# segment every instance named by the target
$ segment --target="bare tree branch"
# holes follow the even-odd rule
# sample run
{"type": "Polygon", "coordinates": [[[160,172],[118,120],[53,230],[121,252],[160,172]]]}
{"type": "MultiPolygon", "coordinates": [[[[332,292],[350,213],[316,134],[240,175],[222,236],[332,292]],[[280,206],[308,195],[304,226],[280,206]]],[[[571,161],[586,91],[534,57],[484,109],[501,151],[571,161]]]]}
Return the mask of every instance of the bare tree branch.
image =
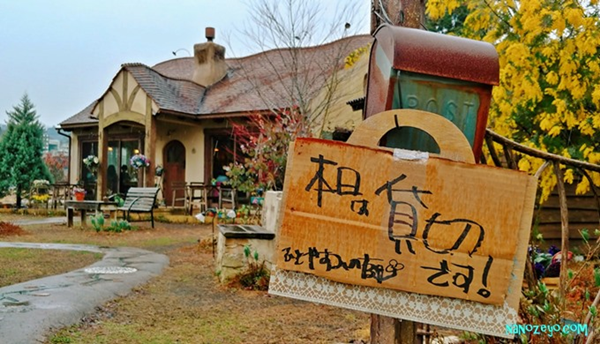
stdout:
{"type": "Polygon", "coordinates": [[[360,22],[357,16],[358,0],[347,1],[337,7],[334,16],[329,16],[322,1],[312,0],[254,0],[249,2],[248,9],[251,19],[237,32],[252,51],[258,51],[255,64],[239,63],[235,72],[241,72],[264,104],[264,110],[277,112],[286,108],[295,108],[303,118],[305,126],[303,133],[315,132],[320,135],[326,121],[331,104],[340,98],[338,86],[344,81],[339,74],[344,65],[344,60],[352,50],[357,48],[351,40],[345,38],[355,34],[360,22]],[[269,80],[258,79],[255,72],[257,68],[263,69],[273,77],[269,80]],[[316,97],[324,91],[326,97],[316,97]]]}

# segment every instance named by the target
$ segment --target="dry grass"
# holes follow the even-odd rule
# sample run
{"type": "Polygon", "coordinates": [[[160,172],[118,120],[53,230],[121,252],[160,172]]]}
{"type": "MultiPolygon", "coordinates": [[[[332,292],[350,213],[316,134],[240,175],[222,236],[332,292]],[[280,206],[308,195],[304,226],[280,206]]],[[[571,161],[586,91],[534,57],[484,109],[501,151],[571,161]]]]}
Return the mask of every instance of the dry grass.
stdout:
{"type": "Polygon", "coordinates": [[[126,297],[118,299],[100,307],[98,313],[84,319],[81,324],[60,330],[49,339],[47,343],[350,343],[368,339],[369,316],[363,313],[273,296],[264,292],[243,290],[221,286],[214,274],[214,263],[210,246],[211,226],[192,224],[156,223],[156,229],[151,229],[148,223],[133,223],[140,228],[135,231],[120,233],[97,233],[90,227],[86,229],[70,228],[62,225],[26,226],[26,235],[0,239],[11,241],[77,243],[107,246],[127,246],[140,247],[168,255],[170,259],[170,265],[161,276],[155,278],[126,297]]]}
{"type": "Polygon", "coordinates": [[[212,255],[204,250],[199,250],[195,244],[169,251],[171,266],[160,276],[128,296],[105,305],[98,316],[79,326],[65,329],[55,335],[53,344],[67,338],[73,343],[268,343],[348,343],[369,338],[365,330],[369,317],[362,313],[272,296],[262,292],[226,288],[219,285],[213,275],[212,255]]]}
{"type": "Polygon", "coordinates": [[[60,274],[82,268],[91,264],[102,258],[102,254],[88,252],[72,251],[42,250],[36,250],[17,248],[0,248],[0,287],[6,286],[28,281],[46,276],[60,274]]]}
{"type": "Polygon", "coordinates": [[[255,292],[224,288],[217,283],[213,273],[212,255],[193,244],[169,251],[171,265],[162,275],[143,287],[137,289],[130,295],[105,305],[98,316],[79,326],[65,329],[55,335],[54,344],[66,338],[72,343],[335,343],[348,343],[364,337],[368,315],[279,297],[273,297],[264,292],[255,292]]]}
{"type": "Polygon", "coordinates": [[[158,223],[154,224],[156,228],[152,229],[149,223],[141,223],[135,222],[131,224],[137,229],[121,233],[107,232],[101,232],[97,233],[91,226],[69,228],[64,225],[38,225],[22,226],[26,233],[20,236],[16,236],[2,237],[0,240],[7,241],[16,241],[50,243],[72,243],[114,247],[115,246],[128,246],[144,248],[150,248],[157,247],[159,250],[165,247],[187,243],[194,243],[200,238],[200,228],[207,227],[203,231],[205,236],[210,234],[210,228],[206,226],[194,225],[185,225],[158,223]]]}
{"type": "MultiPolygon", "coordinates": [[[[101,255],[96,253],[69,251],[45,250],[36,250],[16,248],[0,248],[0,287],[11,285],[51,275],[59,274],[78,269],[91,264],[100,259],[101,255]]],[[[9,222],[0,221],[0,240],[5,240],[10,237],[19,237],[30,234],[20,227],[9,222]]]]}

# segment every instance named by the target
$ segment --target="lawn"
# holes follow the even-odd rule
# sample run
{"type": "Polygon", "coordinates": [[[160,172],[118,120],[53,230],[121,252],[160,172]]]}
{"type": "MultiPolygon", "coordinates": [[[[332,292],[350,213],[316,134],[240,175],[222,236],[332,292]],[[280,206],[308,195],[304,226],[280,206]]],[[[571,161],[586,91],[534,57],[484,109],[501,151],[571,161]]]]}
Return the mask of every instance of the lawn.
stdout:
{"type": "Polygon", "coordinates": [[[2,287],[28,281],[46,276],[59,274],[78,269],[89,265],[101,259],[103,255],[96,253],[77,251],[37,250],[18,248],[0,248],[0,287],[2,287]]]}
{"type": "MultiPolygon", "coordinates": [[[[90,244],[104,246],[129,246],[143,248],[168,255],[170,263],[161,276],[154,278],[145,285],[136,289],[129,295],[100,306],[97,313],[84,319],[79,324],[58,330],[48,338],[47,343],[333,343],[355,343],[368,340],[369,314],[362,313],[285,298],[272,296],[265,292],[251,291],[219,285],[214,272],[214,263],[209,241],[213,231],[210,225],[190,224],[157,223],[155,229],[151,229],[149,223],[135,223],[139,230],[121,233],[96,233],[93,229],[69,228],[63,225],[39,225],[23,226],[23,235],[0,237],[0,241],[45,242],[90,244]]],[[[38,261],[33,263],[51,275],[49,265],[38,261]]],[[[51,252],[38,252],[31,255],[41,257],[51,252]]],[[[0,217],[0,221],[6,221],[5,217],[0,217]]]]}

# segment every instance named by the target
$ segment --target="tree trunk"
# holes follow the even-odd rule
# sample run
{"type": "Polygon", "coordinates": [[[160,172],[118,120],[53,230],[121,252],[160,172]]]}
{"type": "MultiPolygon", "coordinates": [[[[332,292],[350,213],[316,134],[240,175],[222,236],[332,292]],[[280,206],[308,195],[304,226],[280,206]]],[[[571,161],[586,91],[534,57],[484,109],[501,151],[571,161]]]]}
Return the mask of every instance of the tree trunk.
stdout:
{"type": "Polygon", "coordinates": [[[425,5],[424,0],[372,0],[371,27],[371,35],[381,25],[386,23],[391,25],[415,28],[422,28],[425,16],[425,5]]]}
{"type": "Polygon", "coordinates": [[[420,29],[425,27],[421,24],[423,24],[425,19],[425,4],[424,0],[402,0],[400,1],[403,14],[403,21],[401,26],[420,29]]]}
{"type": "Polygon", "coordinates": [[[21,208],[22,196],[21,198],[22,190],[19,184],[16,190],[16,202],[15,206],[17,209],[21,208]]]}

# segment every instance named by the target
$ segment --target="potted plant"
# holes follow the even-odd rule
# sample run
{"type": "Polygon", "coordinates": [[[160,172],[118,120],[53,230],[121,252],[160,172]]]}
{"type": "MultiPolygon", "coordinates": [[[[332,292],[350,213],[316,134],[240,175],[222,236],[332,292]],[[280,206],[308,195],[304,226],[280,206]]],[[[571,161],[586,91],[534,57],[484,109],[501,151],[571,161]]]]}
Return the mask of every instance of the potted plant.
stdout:
{"type": "Polygon", "coordinates": [[[136,170],[137,170],[141,168],[145,168],[149,166],[150,164],[150,160],[143,155],[141,154],[136,154],[131,157],[130,161],[130,165],[136,170]]]}
{"type": "Polygon", "coordinates": [[[98,168],[99,164],[99,160],[97,156],[93,155],[89,155],[89,156],[83,159],[83,163],[87,166],[88,170],[92,173],[95,174],[98,168]]]}
{"type": "Polygon", "coordinates": [[[77,201],[83,201],[87,192],[86,191],[83,187],[82,187],[77,186],[73,188],[73,192],[74,196],[77,201]]]}

